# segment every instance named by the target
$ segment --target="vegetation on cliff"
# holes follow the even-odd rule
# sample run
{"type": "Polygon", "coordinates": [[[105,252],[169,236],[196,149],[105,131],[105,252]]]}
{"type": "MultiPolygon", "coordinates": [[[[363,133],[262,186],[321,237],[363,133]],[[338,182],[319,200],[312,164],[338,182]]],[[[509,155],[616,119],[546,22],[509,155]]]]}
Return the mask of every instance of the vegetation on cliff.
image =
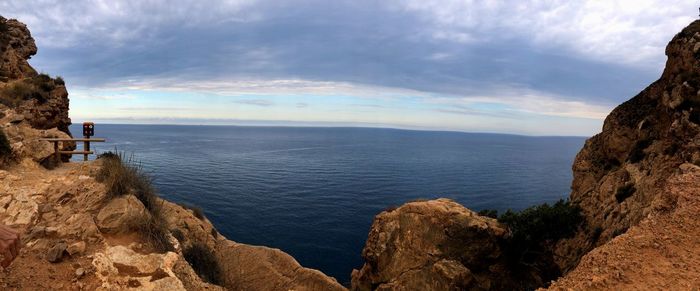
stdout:
{"type": "Polygon", "coordinates": [[[7,137],[2,129],[0,129],[0,158],[6,157],[7,156],[11,154],[12,150],[8,140],[7,137]]]}
{"type": "Polygon", "coordinates": [[[149,243],[155,250],[163,252],[173,250],[173,246],[169,240],[167,224],[162,216],[161,208],[156,191],[152,184],[152,179],[145,173],[140,165],[133,160],[134,157],[124,158],[123,154],[109,152],[99,156],[102,161],[102,166],[96,176],[96,180],[105,184],[108,199],[112,199],[120,196],[131,194],[138,198],[150,214],[148,218],[131,227],[138,231],[145,241],[149,243]]]}
{"type": "Polygon", "coordinates": [[[0,103],[12,108],[17,107],[22,102],[28,100],[37,100],[41,105],[51,98],[50,97],[51,92],[59,86],[64,86],[64,81],[59,77],[52,79],[48,74],[39,74],[39,75],[21,80],[16,81],[6,84],[4,87],[0,88],[0,103]]]}

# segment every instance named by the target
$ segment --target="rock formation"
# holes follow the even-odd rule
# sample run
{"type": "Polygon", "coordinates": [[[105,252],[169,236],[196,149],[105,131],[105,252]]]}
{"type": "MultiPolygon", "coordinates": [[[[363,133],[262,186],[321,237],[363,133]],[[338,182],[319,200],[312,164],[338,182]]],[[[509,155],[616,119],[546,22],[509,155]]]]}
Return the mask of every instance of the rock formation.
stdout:
{"type": "Polygon", "coordinates": [[[506,228],[492,218],[484,217],[448,199],[440,199],[429,201],[408,203],[394,210],[383,212],[375,217],[363,254],[365,263],[362,269],[352,271],[352,290],[403,290],[407,288],[416,290],[513,289],[512,280],[503,280],[511,275],[503,258],[500,243],[506,233],[506,228]]]}
{"type": "MultiPolygon", "coordinates": [[[[574,176],[570,201],[581,208],[586,221],[573,238],[561,240],[554,248],[556,263],[563,272],[570,271],[551,286],[555,290],[622,289],[687,289],[700,283],[700,248],[696,217],[700,204],[696,189],[700,186],[700,124],[700,21],[695,21],[675,36],[666,49],[668,60],[661,78],[628,101],[615,108],[605,120],[602,132],[588,139],[576,158],[573,167],[574,176]]],[[[501,289],[505,286],[479,283],[513,284],[527,278],[516,278],[499,268],[498,259],[504,253],[493,246],[498,236],[482,236],[504,226],[482,223],[486,218],[475,217],[470,211],[442,200],[419,203],[409,203],[393,211],[380,213],[374,220],[363,254],[366,263],[361,270],[353,272],[353,290],[408,290],[418,285],[421,290],[501,289]],[[464,248],[455,253],[449,247],[460,243],[464,248]],[[483,228],[470,226],[470,222],[489,226],[486,233],[483,228]],[[450,268],[436,266],[442,261],[452,262],[450,268]]],[[[514,285],[504,285],[510,290],[514,285]]]]}
{"type": "Polygon", "coordinates": [[[0,60],[0,81],[5,82],[9,80],[13,80],[36,76],[37,72],[30,66],[27,60],[37,53],[37,49],[34,40],[25,24],[13,19],[8,20],[0,16],[0,52],[2,55],[2,60],[0,60]]]}
{"type": "Polygon", "coordinates": [[[615,108],[605,120],[602,132],[589,139],[576,158],[573,167],[574,179],[572,184],[571,201],[581,206],[586,217],[587,225],[575,238],[561,243],[557,252],[561,255],[560,265],[568,270],[576,265],[580,257],[595,247],[603,244],[637,224],[654,211],[669,210],[675,206],[675,198],[663,190],[670,177],[678,172],[678,166],[685,162],[700,163],[700,145],[697,141],[700,133],[700,21],[695,21],[675,36],[666,48],[667,62],[666,67],[660,79],[653,83],[633,98],[615,108]]]}

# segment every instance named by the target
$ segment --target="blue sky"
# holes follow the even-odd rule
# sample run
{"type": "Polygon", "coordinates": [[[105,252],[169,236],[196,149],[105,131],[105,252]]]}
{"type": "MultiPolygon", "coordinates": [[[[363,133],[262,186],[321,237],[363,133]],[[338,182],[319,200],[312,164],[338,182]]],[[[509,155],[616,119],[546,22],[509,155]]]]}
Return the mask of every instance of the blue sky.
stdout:
{"type": "Polygon", "coordinates": [[[592,135],[600,130],[603,118],[618,104],[638,93],[661,74],[665,61],[664,48],[673,35],[697,17],[697,1],[674,1],[673,6],[662,0],[616,1],[484,1],[450,0],[257,1],[253,0],[205,1],[38,1],[6,0],[0,3],[1,15],[27,23],[40,50],[30,63],[40,71],[65,77],[70,95],[73,122],[88,120],[100,122],[139,123],[355,126],[381,126],[401,128],[513,133],[533,135],[592,135]]]}

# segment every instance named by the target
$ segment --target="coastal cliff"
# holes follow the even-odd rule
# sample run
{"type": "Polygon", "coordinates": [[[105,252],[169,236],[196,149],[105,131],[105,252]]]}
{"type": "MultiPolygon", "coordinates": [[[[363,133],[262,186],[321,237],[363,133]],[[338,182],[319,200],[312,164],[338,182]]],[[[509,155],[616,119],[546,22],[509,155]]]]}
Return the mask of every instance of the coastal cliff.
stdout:
{"type": "MultiPolygon", "coordinates": [[[[558,240],[550,249],[553,254],[551,265],[564,274],[549,287],[559,290],[606,290],[659,288],[664,289],[689,288],[700,285],[700,236],[697,232],[698,221],[695,216],[700,209],[700,197],[696,194],[700,186],[700,89],[700,21],[695,21],[678,33],[667,46],[666,53],[668,60],[662,76],[636,96],[615,108],[605,120],[602,132],[588,139],[574,161],[570,203],[579,210],[584,219],[571,237],[558,240]]],[[[498,289],[531,289],[534,284],[543,287],[550,284],[537,278],[541,268],[532,268],[533,276],[514,276],[513,268],[504,270],[498,259],[503,257],[503,241],[511,235],[509,227],[484,217],[476,217],[473,212],[450,201],[436,200],[427,202],[409,203],[392,211],[379,214],[375,219],[363,253],[365,265],[353,273],[353,290],[407,290],[414,286],[423,286],[422,290],[498,289]],[[432,208],[430,216],[416,209],[432,208]],[[455,253],[449,246],[456,246],[464,248],[455,253]]]]}
{"type": "MultiPolygon", "coordinates": [[[[70,138],[68,111],[70,103],[63,79],[37,73],[26,61],[38,51],[27,27],[18,21],[0,18],[0,147],[0,222],[19,231],[24,246],[13,264],[0,275],[0,288],[4,290],[126,290],[347,290],[335,280],[319,271],[302,267],[294,258],[278,249],[237,243],[221,236],[199,209],[178,205],[157,197],[148,177],[127,161],[113,155],[89,162],[54,164],[53,145],[41,138],[70,138]],[[115,185],[111,179],[132,183],[115,185]]],[[[73,150],[75,145],[67,144],[62,150],[73,150]]]]}

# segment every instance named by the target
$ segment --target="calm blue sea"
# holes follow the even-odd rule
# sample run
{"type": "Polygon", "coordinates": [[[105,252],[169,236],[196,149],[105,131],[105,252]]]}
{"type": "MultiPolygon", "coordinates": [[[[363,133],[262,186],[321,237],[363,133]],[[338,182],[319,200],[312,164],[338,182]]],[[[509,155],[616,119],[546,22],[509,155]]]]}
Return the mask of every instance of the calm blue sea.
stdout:
{"type": "MultiPolygon", "coordinates": [[[[362,265],[361,252],[374,216],[385,208],[419,198],[451,198],[474,210],[493,208],[503,210],[508,208],[521,209],[534,204],[554,201],[568,196],[573,158],[586,140],[581,137],[528,137],[511,135],[418,131],[366,128],[324,128],[135,125],[96,125],[96,136],[108,138],[107,144],[94,144],[98,151],[117,149],[134,155],[153,176],[162,196],[172,201],[200,206],[222,234],[235,241],[279,248],[295,257],[303,266],[318,269],[348,284],[351,270],[362,265]]],[[[70,130],[76,135],[81,135],[80,126],[73,125],[70,130]]]]}

